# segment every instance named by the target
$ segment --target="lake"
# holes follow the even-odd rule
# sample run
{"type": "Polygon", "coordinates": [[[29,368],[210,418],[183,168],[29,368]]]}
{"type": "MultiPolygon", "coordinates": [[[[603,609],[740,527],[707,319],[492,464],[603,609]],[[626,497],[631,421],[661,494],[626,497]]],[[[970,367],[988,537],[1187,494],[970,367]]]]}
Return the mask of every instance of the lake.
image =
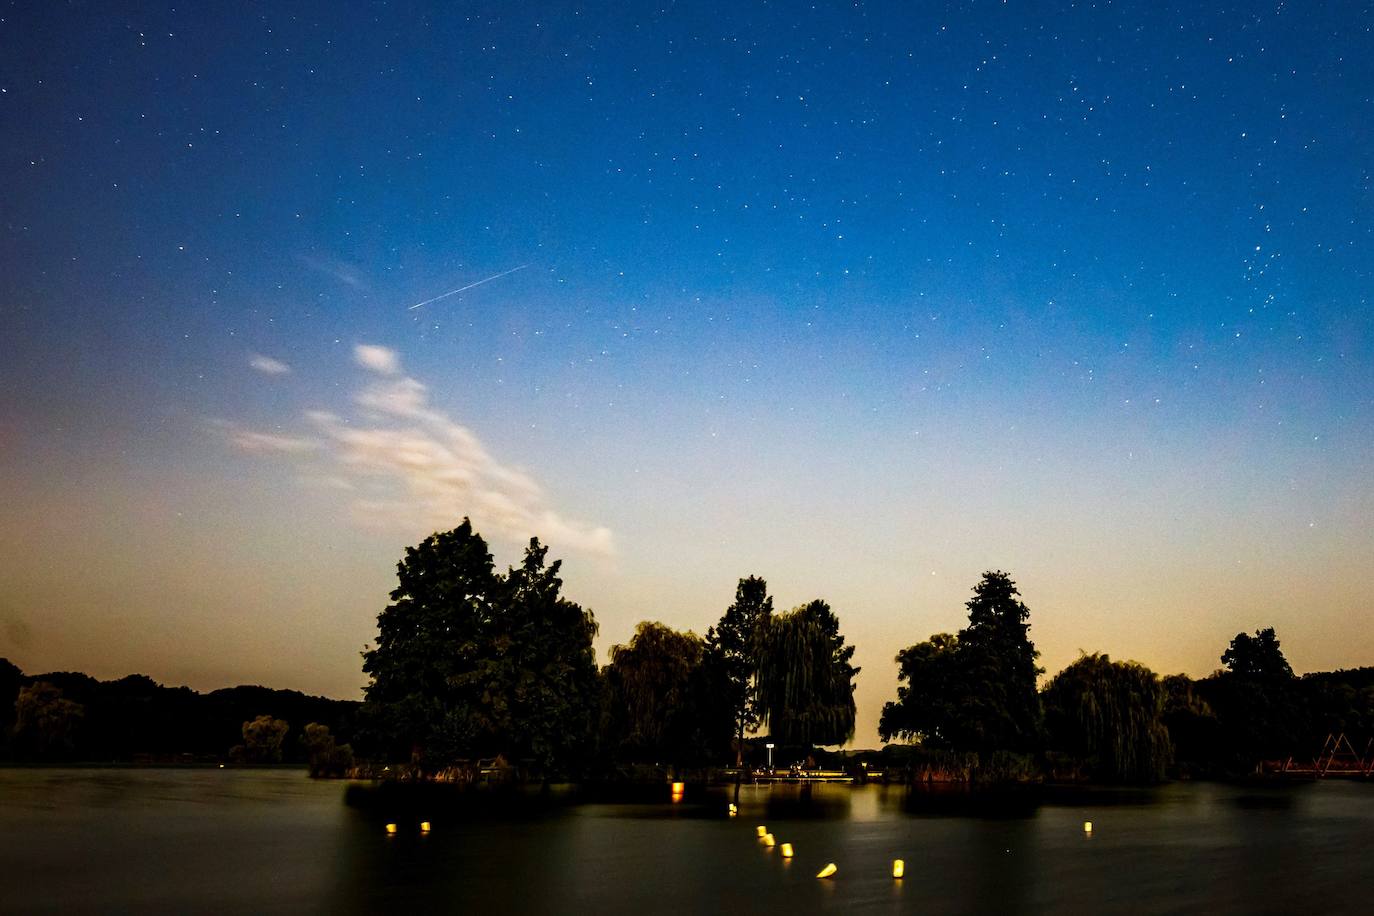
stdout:
{"type": "Polygon", "coordinates": [[[397,815],[397,835],[385,831],[386,814],[344,804],[345,783],[310,781],[298,770],[93,769],[0,769],[0,911],[7,913],[499,912],[592,914],[817,912],[1008,913],[1016,912],[1369,913],[1374,899],[1374,783],[1329,782],[1268,789],[1184,782],[1148,792],[1098,793],[965,804],[965,798],[874,786],[744,787],[739,817],[725,817],[726,793],[695,791],[683,804],[657,803],[575,805],[536,815],[471,819],[435,814],[428,834],[420,834],[417,814],[397,815]],[[762,823],[796,851],[790,862],[758,842],[754,828],[762,823]],[[904,880],[893,881],[890,862],[899,856],[907,863],[904,880]],[[829,861],[839,865],[834,879],[818,880],[814,874],[829,861]]]}

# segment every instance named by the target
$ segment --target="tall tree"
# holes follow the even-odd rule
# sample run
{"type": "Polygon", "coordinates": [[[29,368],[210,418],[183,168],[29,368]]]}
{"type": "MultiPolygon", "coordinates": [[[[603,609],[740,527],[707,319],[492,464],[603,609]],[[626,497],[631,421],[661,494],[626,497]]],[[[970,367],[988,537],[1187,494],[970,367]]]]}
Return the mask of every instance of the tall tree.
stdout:
{"type": "Polygon", "coordinates": [[[967,603],[970,624],[959,634],[970,692],[964,702],[973,750],[997,750],[1030,751],[1039,747],[1042,733],[1042,714],[1036,685],[1038,652],[1029,638],[1029,610],[1020,599],[1020,592],[1009,575],[1000,571],[987,571],[974,589],[974,596],[967,603]]]}
{"type": "Polygon", "coordinates": [[[1057,674],[1048,684],[1044,693],[1046,723],[1052,746],[1089,763],[1097,779],[1129,783],[1150,783],[1162,780],[1174,753],[1164,719],[1167,692],[1155,672],[1135,662],[1114,662],[1105,654],[1085,655],[1057,674]]]}
{"type": "Polygon", "coordinates": [[[408,552],[398,567],[399,586],[391,593],[392,603],[380,614],[377,646],[364,653],[364,671],[370,675],[366,710],[391,755],[404,755],[431,771],[464,759],[501,755],[535,762],[546,774],[575,765],[590,732],[597,689],[592,641],[596,628],[591,613],[561,597],[560,562],[546,563],[547,548],[532,538],[520,566],[497,575],[487,545],[466,518],[457,529],[433,535],[408,552]]]}
{"type": "Polygon", "coordinates": [[[533,758],[544,771],[565,770],[579,764],[588,752],[597,714],[599,688],[593,641],[598,629],[593,614],[562,596],[561,560],[546,563],[548,548],[531,538],[521,565],[510,569],[504,579],[500,613],[493,618],[493,654],[478,666],[478,679],[485,678],[487,694],[492,697],[491,708],[501,710],[488,725],[496,743],[518,758],[533,758]]]}
{"type": "Polygon", "coordinates": [[[854,678],[861,670],[851,664],[854,646],[846,646],[836,616],[827,603],[818,599],[789,612],[766,620],[760,640],[758,683],[759,708],[773,739],[787,745],[833,745],[847,742],[853,735],[855,719],[854,678]]]}
{"type": "Polygon", "coordinates": [[[399,584],[391,593],[392,603],[378,617],[379,634],[374,648],[364,653],[363,671],[372,677],[365,694],[367,715],[388,756],[410,760],[427,769],[437,769],[473,752],[478,736],[476,713],[482,698],[473,688],[471,674],[481,656],[491,648],[485,635],[492,616],[492,602],[498,580],[487,544],[466,519],[455,530],[431,535],[417,546],[408,548],[397,569],[399,584]]]}
{"type": "Polygon", "coordinates": [[[759,711],[756,694],[756,677],[760,630],[773,613],[773,602],[767,591],[767,582],[759,577],[751,576],[739,580],[734,601],[727,609],[717,625],[706,632],[706,652],[718,668],[722,701],[727,707],[732,717],[736,751],[736,766],[741,766],[745,732],[756,727],[759,721],[759,711]]]}
{"type": "Polygon", "coordinates": [[[1001,571],[988,571],[974,588],[974,595],[967,603],[970,623],[956,635],[940,634],[898,653],[899,679],[898,699],[885,705],[879,728],[884,741],[896,736],[959,751],[1033,751],[1041,745],[1042,715],[1036,687],[1038,653],[1029,637],[1029,613],[1012,578],[1001,571]]]}
{"type": "Polygon", "coordinates": [[[1244,633],[1238,633],[1220,657],[1227,670],[1196,684],[1197,690],[1216,712],[1225,744],[1231,754],[1230,767],[1236,770],[1250,770],[1259,759],[1277,759],[1293,754],[1315,753],[1317,748],[1304,746],[1307,714],[1304,696],[1272,628],[1256,630],[1254,637],[1244,633]]]}

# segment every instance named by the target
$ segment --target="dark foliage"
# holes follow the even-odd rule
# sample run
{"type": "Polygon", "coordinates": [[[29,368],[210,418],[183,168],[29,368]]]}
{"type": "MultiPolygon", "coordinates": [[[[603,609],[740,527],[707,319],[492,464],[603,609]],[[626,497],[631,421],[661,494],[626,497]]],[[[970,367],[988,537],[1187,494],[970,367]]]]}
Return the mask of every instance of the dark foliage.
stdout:
{"type": "Polygon", "coordinates": [[[531,764],[546,774],[574,771],[586,758],[597,715],[597,677],[592,640],[597,628],[590,612],[561,597],[560,561],[546,564],[547,548],[532,538],[520,567],[496,574],[486,543],[466,519],[456,530],[435,534],[408,550],[398,566],[399,585],[391,594],[392,603],[378,616],[379,634],[375,647],[364,653],[364,671],[371,676],[365,708],[368,726],[387,759],[413,763],[431,772],[469,760],[502,756],[508,761],[531,764]]]}
{"type": "Polygon", "coordinates": [[[1085,655],[1057,674],[1043,691],[1045,718],[1050,747],[1085,763],[1093,778],[1102,782],[1147,783],[1162,781],[1173,758],[1173,748],[1163,719],[1167,692],[1156,673],[1135,662],[1114,662],[1105,654],[1085,655]]]}
{"type": "Polygon", "coordinates": [[[1038,654],[1028,635],[1029,610],[1021,600],[1014,581],[1005,573],[989,571],[974,588],[974,597],[968,601],[969,624],[956,635],[939,634],[898,653],[900,687],[897,701],[885,705],[880,722],[880,733],[886,741],[893,737],[915,740],[934,748],[987,753],[995,751],[1034,752],[1042,745],[1042,715],[1036,685],[1038,654]]]}
{"type": "Polygon", "coordinates": [[[826,602],[816,599],[789,612],[765,620],[760,637],[758,680],[759,709],[773,739],[784,745],[832,745],[845,743],[853,736],[855,720],[854,679],[860,669],[852,665],[854,646],[847,646],[839,630],[839,620],[826,602]]]}
{"type": "Polygon", "coordinates": [[[719,700],[731,714],[733,721],[737,763],[742,761],[745,734],[757,726],[760,719],[756,680],[761,633],[773,612],[773,602],[764,579],[752,576],[739,580],[734,601],[728,608],[716,626],[708,630],[706,637],[707,663],[713,667],[720,692],[719,700]]]}
{"type": "MultiPolygon", "coordinates": [[[[228,688],[202,694],[185,687],[164,687],[145,675],[131,675],[117,680],[103,681],[77,672],[54,672],[28,677],[7,661],[0,658],[0,707],[9,713],[4,747],[12,758],[36,760],[61,759],[116,762],[151,760],[168,762],[224,760],[232,747],[243,743],[243,725],[263,714],[292,723],[321,722],[340,735],[352,737],[358,703],[254,686],[228,688]],[[61,698],[82,708],[66,740],[40,750],[21,736],[11,736],[19,689],[43,682],[62,692],[61,698]]],[[[304,762],[304,751],[289,741],[283,747],[284,762],[304,762]]]]}
{"type": "Polygon", "coordinates": [[[615,763],[642,763],[676,767],[703,765],[719,761],[728,749],[733,720],[723,697],[723,674],[701,638],[690,632],[678,632],[658,622],[641,622],[629,644],[611,647],[611,662],[604,670],[607,715],[602,736],[603,745],[615,763]]]}

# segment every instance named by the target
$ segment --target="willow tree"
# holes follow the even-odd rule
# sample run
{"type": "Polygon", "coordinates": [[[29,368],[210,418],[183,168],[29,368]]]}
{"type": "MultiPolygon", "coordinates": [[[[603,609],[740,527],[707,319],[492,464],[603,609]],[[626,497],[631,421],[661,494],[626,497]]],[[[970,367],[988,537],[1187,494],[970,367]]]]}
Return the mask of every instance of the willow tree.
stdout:
{"type": "Polygon", "coordinates": [[[761,629],[758,663],[758,697],[760,714],[774,740],[786,745],[832,745],[845,743],[853,736],[855,723],[854,678],[860,670],[851,664],[854,646],[846,646],[836,616],[826,602],[817,600],[767,620],[761,629]]]}
{"type": "Polygon", "coordinates": [[[639,623],[630,642],[610,648],[611,661],[604,672],[608,697],[605,739],[622,760],[683,765],[699,764],[721,749],[730,728],[728,713],[718,701],[718,689],[714,691],[711,677],[716,671],[706,664],[705,642],[694,633],[677,631],[661,623],[648,621],[639,623]]]}
{"type": "Polygon", "coordinates": [[[1135,662],[1114,662],[1105,654],[1085,655],[1056,675],[1044,689],[1046,721],[1052,745],[1089,763],[1097,779],[1138,784],[1161,781],[1174,753],[1164,718],[1167,695],[1165,688],[1156,673],[1135,662]]]}

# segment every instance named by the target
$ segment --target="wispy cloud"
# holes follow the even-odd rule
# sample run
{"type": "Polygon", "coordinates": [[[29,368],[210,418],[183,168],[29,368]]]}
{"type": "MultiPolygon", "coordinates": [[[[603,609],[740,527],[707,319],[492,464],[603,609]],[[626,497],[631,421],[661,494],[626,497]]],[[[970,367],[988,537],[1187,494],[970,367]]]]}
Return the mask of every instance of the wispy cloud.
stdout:
{"type": "Polygon", "coordinates": [[[270,375],[280,375],[290,373],[292,368],[285,362],[260,354],[253,354],[249,362],[250,367],[259,372],[270,375]]]}
{"type": "Polygon", "coordinates": [[[495,537],[517,541],[536,535],[556,547],[609,556],[615,552],[610,530],[569,519],[554,510],[540,485],[525,472],[497,460],[473,432],[430,403],[428,387],[403,372],[397,352],[382,346],[360,345],[353,350],[356,363],[373,374],[353,396],[351,415],[319,409],[304,413],[309,430],[296,436],[252,431],[225,425],[229,442],[245,452],[285,456],[302,463],[305,476],[348,499],[349,510],[361,525],[414,532],[450,527],[467,514],[479,529],[495,537]]]}
{"type": "Polygon", "coordinates": [[[365,289],[366,285],[360,272],[355,267],[342,261],[332,258],[307,255],[299,255],[299,260],[307,266],[331,277],[338,281],[355,289],[365,289]]]}
{"type": "Polygon", "coordinates": [[[289,436],[255,431],[230,428],[228,434],[230,441],[244,451],[258,453],[294,454],[299,455],[317,451],[321,445],[319,441],[303,437],[289,436]]]}

